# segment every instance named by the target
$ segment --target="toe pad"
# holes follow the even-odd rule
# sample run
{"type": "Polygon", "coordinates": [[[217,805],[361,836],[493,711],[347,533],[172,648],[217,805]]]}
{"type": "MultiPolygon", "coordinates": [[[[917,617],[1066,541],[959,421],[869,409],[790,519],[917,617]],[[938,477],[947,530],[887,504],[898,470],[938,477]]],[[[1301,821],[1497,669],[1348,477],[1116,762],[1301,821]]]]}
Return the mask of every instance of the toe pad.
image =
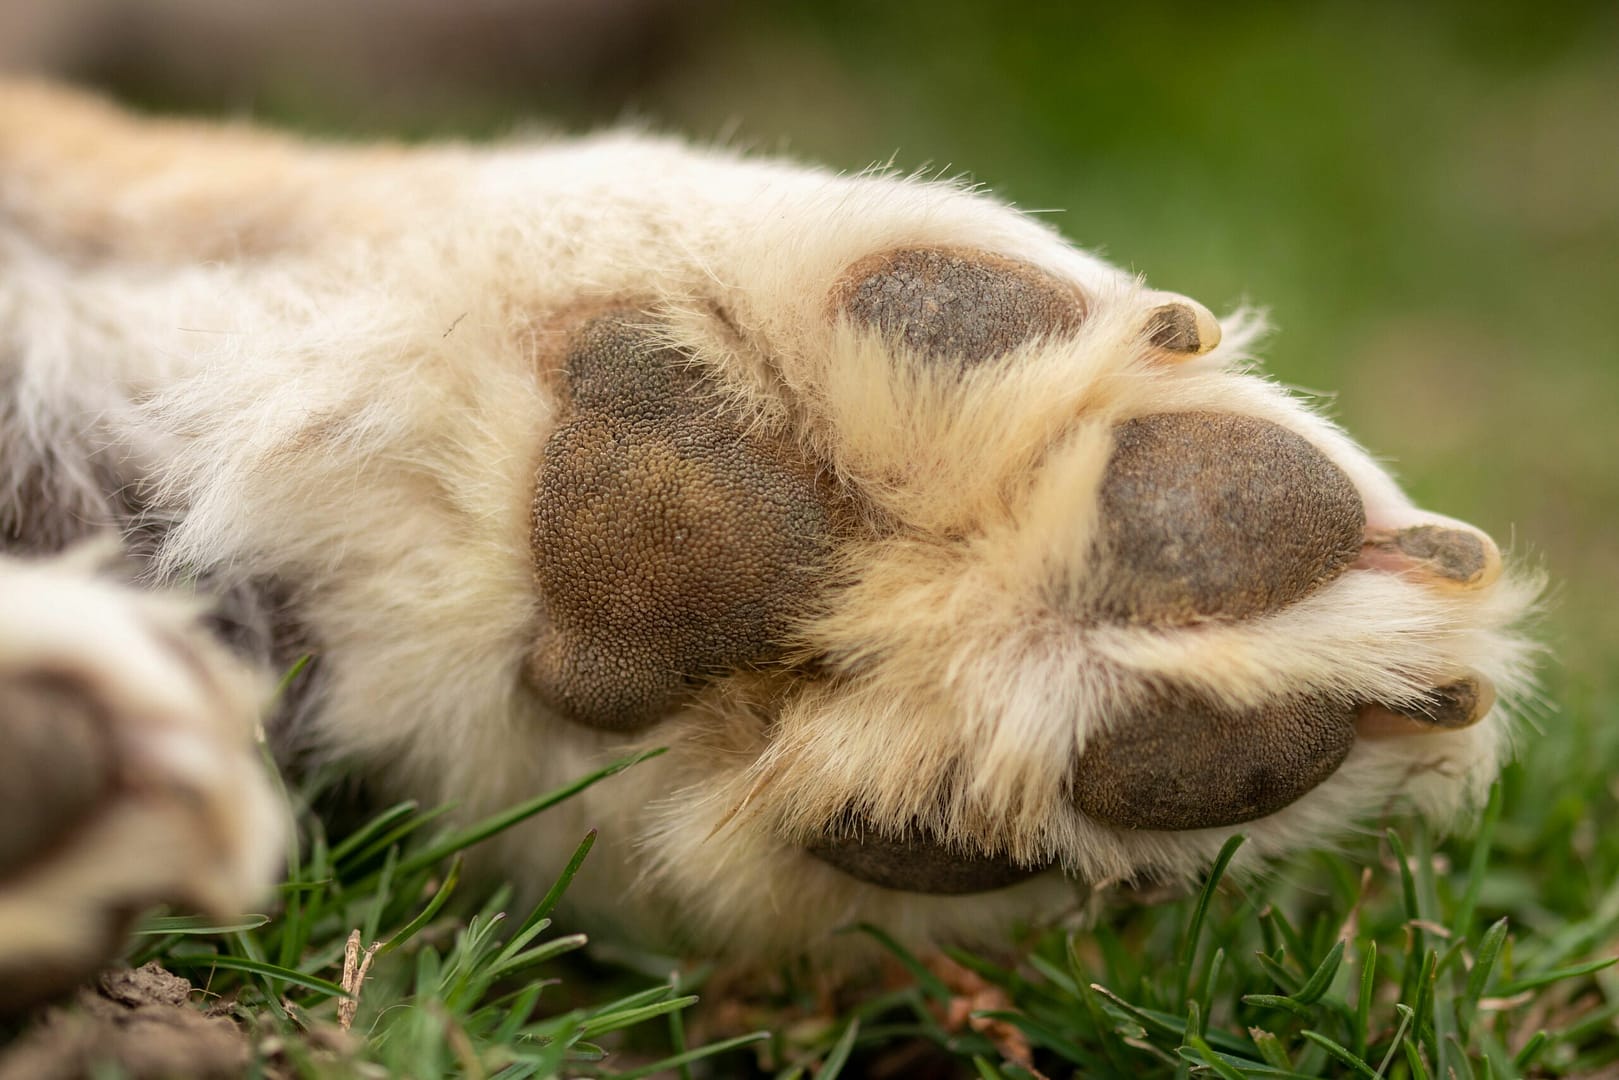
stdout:
{"type": "Polygon", "coordinates": [[[918,248],[894,251],[867,258],[851,266],[834,292],[834,307],[856,323],[879,331],[926,359],[972,365],[1003,355],[1038,337],[1069,333],[1077,329],[1085,316],[1084,300],[1076,288],[1032,266],[984,252],[952,249],[918,248]]]}
{"type": "Polygon", "coordinates": [[[1342,573],[1361,550],[1366,517],[1359,494],[1345,473],[1302,437],[1269,421],[1229,414],[1189,412],[1149,415],[1120,424],[1100,493],[1101,531],[1093,564],[1102,614],[1127,621],[1173,623],[1211,617],[1242,618],[1269,611],[1301,598],[1342,573]]]}
{"type": "Polygon", "coordinates": [[[1003,855],[967,851],[944,844],[919,827],[911,827],[901,839],[887,838],[865,829],[807,846],[808,853],[861,881],[892,890],[939,895],[963,895],[998,890],[1037,875],[1047,867],[1019,865],[1003,855]]]}
{"type": "Polygon", "coordinates": [[[1090,738],[1073,774],[1074,805],[1084,814],[1107,824],[1129,829],[1184,830],[1229,826],[1271,814],[1297,800],[1336,771],[1354,743],[1356,709],[1324,697],[1296,698],[1242,711],[1218,708],[1182,692],[1168,692],[1133,715],[1117,717],[1108,731],[1090,738]]]}

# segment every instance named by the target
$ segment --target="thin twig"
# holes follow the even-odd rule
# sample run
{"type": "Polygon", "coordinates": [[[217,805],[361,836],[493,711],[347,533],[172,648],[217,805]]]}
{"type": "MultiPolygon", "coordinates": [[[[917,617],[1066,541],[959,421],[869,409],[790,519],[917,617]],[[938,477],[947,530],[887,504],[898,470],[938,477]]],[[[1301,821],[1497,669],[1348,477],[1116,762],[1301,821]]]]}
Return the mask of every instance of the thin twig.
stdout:
{"type": "Polygon", "coordinates": [[[343,974],[340,985],[349,996],[338,1003],[338,1023],[343,1031],[350,1030],[358,1009],[361,988],[368,974],[375,955],[381,943],[374,942],[361,953],[361,932],[356,928],[349,937],[345,946],[343,974]]]}

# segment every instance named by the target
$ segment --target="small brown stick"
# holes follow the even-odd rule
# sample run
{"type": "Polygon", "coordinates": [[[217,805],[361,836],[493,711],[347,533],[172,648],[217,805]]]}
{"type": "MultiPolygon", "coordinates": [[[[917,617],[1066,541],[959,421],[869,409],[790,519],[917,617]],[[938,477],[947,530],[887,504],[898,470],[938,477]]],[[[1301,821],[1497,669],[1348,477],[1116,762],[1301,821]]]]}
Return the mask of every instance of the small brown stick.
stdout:
{"type": "Polygon", "coordinates": [[[360,990],[381,942],[374,942],[361,953],[361,932],[356,928],[349,937],[345,947],[343,972],[340,985],[349,996],[338,1003],[338,1024],[344,1032],[350,1029],[358,1009],[360,990]]]}

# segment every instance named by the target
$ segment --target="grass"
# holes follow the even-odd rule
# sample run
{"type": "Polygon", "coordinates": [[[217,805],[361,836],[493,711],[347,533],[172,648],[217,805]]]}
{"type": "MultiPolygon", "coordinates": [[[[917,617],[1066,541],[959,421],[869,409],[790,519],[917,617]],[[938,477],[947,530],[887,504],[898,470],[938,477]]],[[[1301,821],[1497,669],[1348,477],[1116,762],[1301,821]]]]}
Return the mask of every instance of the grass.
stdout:
{"type": "Polygon", "coordinates": [[[1242,838],[1231,840],[1196,895],[1156,906],[1121,902],[1095,907],[1086,926],[1027,934],[999,957],[946,950],[952,966],[908,955],[878,927],[850,927],[887,945],[896,975],[847,995],[833,1011],[806,988],[739,1000],[721,990],[704,1002],[706,969],[680,969],[654,980],[655,957],[619,969],[569,960],[586,938],[553,930],[548,916],[596,839],[587,834],[552,889],[535,907],[513,910],[503,888],[468,905],[462,870],[464,853],[482,840],[638,763],[631,757],[480,823],[450,831],[441,813],[402,802],[335,841],[308,815],[275,911],[223,926],[159,917],[142,928],[133,961],[157,960],[215,994],[252,1033],[260,1075],[460,1077],[636,1076],[816,1078],[911,1075],[978,1077],[1443,1077],[1586,1076],[1619,1069],[1619,841],[1591,825],[1615,803],[1607,771],[1619,718],[1586,711],[1565,718],[1583,754],[1546,742],[1563,779],[1554,798],[1537,790],[1535,750],[1496,785],[1473,836],[1440,842],[1411,820],[1364,835],[1339,852],[1307,855],[1261,880],[1234,881],[1222,872],[1242,838]],[[357,994],[351,973],[370,965],[357,994]]]}
{"type": "MultiPolygon", "coordinates": [[[[153,917],[139,930],[132,964],[154,961],[189,977],[254,1034],[257,1072],[315,1077],[334,1075],[544,1077],[585,1072],[608,1055],[599,1040],[668,1018],[697,1002],[677,978],[572,1010],[539,1007],[556,980],[543,972],[547,964],[587,943],[584,935],[551,933],[550,913],[595,841],[588,833],[549,893],[534,907],[511,913],[508,890],[498,889],[470,910],[460,903],[463,853],[477,843],[653,755],[641,755],[616,762],[571,784],[464,828],[432,833],[443,814],[403,802],[383,811],[348,836],[329,843],[316,816],[303,815],[304,841],[291,844],[288,876],[279,889],[280,910],[219,926],[188,918],[153,917]]],[[[668,1053],[610,1073],[626,1077],[663,1073],[768,1037],[762,1031],[689,1049],[674,1039],[668,1053]]]]}

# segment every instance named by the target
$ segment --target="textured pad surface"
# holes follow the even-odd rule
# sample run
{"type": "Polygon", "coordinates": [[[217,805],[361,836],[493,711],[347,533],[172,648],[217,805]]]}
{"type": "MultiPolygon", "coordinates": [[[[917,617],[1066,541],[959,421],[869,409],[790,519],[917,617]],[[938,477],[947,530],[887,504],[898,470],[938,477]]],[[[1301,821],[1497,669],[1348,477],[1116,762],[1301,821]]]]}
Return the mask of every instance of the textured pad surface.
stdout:
{"type": "Polygon", "coordinates": [[[539,473],[533,519],[532,544],[537,585],[548,621],[529,673],[546,701],[576,721],[614,730],[633,730],[659,719],[690,680],[768,657],[777,650],[793,614],[814,591],[826,550],[829,520],[810,470],[786,448],[758,438],[720,414],[712,388],[682,354],[661,346],[629,313],[598,317],[578,331],[565,362],[570,418],[550,437],[539,473]]]}
{"type": "Polygon", "coordinates": [[[834,305],[853,321],[879,331],[926,358],[972,364],[1000,356],[1037,337],[1073,332],[1086,314],[1082,296],[1075,287],[1031,266],[980,251],[923,248],[900,250],[866,258],[850,267],[834,294],[834,305]]]}
{"type": "Polygon", "coordinates": [[[862,830],[806,847],[807,852],[859,880],[889,889],[940,895],[961,895],[996,890],[1041,873],[1047,867],[1019,865],[1002,856],[971,852],[944,845],[914,826],[904,838],[890,839],[862,830]]]}
{"type": "Polygon", "coordinates": [[[1131,829],[1182,830],[1225,826],[1246,822],[1282,809],[1325,780],[1341,763],[1353,745],[1356,708],[1321,696],[1278,701],[1253,710],[1233,711],[1216,708],[1185,693],[1170,692],[1136,715],[1116,717],[1109,731],[1090,739],[1074,771],[1075,804],[1082,813],[1108,824],[1131,829]]]}
{"type": "Polygon", "coordinates": [[[1357,490],[1343,472],[1303,438],[1269,421],[1227,414],[1188,412],[1150,415],[1121,424],[1100,492],[1101,526],[1094,569],[1100,612],[1113,618],[1154,623],[1188,622],[1203,617],[1239,618],[1264,613],[1301,598],[1342,573],[1361,550],[1366,514],[1357,490]]]}

